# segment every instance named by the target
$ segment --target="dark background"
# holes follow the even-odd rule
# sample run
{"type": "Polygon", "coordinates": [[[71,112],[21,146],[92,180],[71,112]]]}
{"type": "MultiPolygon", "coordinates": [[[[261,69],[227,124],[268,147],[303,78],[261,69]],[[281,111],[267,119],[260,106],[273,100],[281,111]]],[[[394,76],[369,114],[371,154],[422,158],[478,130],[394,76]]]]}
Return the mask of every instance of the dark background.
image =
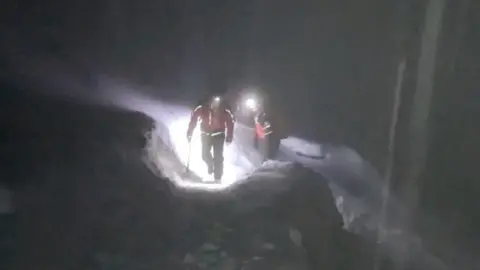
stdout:
{"type": "Polygon", "coordinates": [[[480,215],[476,207],[480,186],[477,171],[479,149],[479,66],[478,62],[480,3],[476,1],[447,1],[437,52],[431,106],[423,105],[431,112],[428,122],[428,153],[422,176],[414,182],[415,192],[411,191],[403,176],[409,169],[411,131],[409,126],[418,73],[417,69],[427,1],[359,0],[291,1],[282,0],[210,1],[179,0],[171,1],[91,1],[20,1],[4,0],[0,5],[2,58],[0,63],[2,78],[6,85],[27,88],[58,94],[66,94],[76,97],[94,97],[102,91],[102,79],[106,77],[117,78],[150,89],[148,93],[159,98],[174,100],[195,100],[206,92],[252,85],[262,87],[269,95],[278,112],[291,128],[290,133],[324,142],[345,144],[355,149],[384,173],[388,150],[388,134],[393,104],[393,94],[400,58],[407,60],[401,112],[397,133],[393,189],[401,196],[418,193],[420,207],[415,210],[433,215],[455,233],[452,238],[462,246],[479,236],[480,215]]]}
{"type": "MultiPolygon", "coordinates": [[[[370,1],[366,3],[355,1],[287,1],[146,1],[5,1],[2,8],[5,31],[2,41],[10,65],[15,65],[17,72],[22,71],[51,84],[59,84],[60,79],[68,85],[68,91],[72,92],[73,84],[85,84],[85,78],[78,79],[79,75],[90,76],[93,81],[101,74],[118,77],[137,84],[153,87],[157,96],[192,99],[198,98],[200,92],[237,88],[247,85],[259,86],[269,94],[278,111],[292,127],[292,132],[331,142],[353,144],[360,152],[366,152],[367,145],[375,145],[381,155],[386,143],[383,133],[390,117],[391,97],[398,61],[399,29],[413,23],[407,1],[370,1]]],[[[89,85],[75,91],[92,92],[94,87],[89,85]]]]}

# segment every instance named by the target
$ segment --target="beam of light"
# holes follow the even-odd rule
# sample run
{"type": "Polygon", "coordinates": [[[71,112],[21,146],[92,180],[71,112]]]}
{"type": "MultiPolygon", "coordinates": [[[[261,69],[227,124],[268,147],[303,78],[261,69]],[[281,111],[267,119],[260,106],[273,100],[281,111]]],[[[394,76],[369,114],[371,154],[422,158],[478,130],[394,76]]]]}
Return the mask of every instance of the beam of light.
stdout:
{"type": "Polygon", "coordinates": [[[189,146],[189,144],[186,138],[186,133],[189,120],[189,117],[180,117],[170,122],[169,131],[172,145],[180,162],[186,167],[189,163],[189,171],[202,180],[200,182],[189,179],[188,175],[175,177],[177,179],[172,179],[178,187],[192,188],[212,190],[216,190],[228,188],[246,175],[245,169],[237,164],[238,152],[237,154],[235,145],[225,145],[224,152],[224,174],[220,183],[214,182],[212,174],[208,176],[207,167],[202,159],[200,133],[198,127],[194,132],[189,146]]]}
{"type": "Polygon", "coordinates": [[[191,143],[190,164],[190,174],[186,174],[185,171],[189,156],[189,145],[186,137],[186,133],[190,116],[191,107],[180,106],[164,103],[140,93],[128,90],[128,87],[123,87],[114,95],[110,96],[111,102],[116,105],[129,110],[142,112],[156,120],[158,123],[154,131],[155,135],[160,141],[147,146],[149,154],[148,157],[156,168],[161,171],[163,175],[168,177],[174,185],[181,188],[214,191],[223,190],[229,188],[234,184],[243,179],[255,168],[252,162],[237,149],[245,150],[245,147],[240,147],[238,140],[234,138],[234,142],[228,146],[226,145],[224,151],[224,174],[221,183],[212,182],[213,177],[207,174],[207,168],[201,157],[201,145],[198,127],[194,132],[191,143]],[[169,152],[173,151],[172,155],[165,153],[166,149],[160,144],[166,144],[169,152]],[[176,159],[182,164],[183,168],[179,168],[176,159]],[[199,178],[206,181],[194,181],[199,178]]]}

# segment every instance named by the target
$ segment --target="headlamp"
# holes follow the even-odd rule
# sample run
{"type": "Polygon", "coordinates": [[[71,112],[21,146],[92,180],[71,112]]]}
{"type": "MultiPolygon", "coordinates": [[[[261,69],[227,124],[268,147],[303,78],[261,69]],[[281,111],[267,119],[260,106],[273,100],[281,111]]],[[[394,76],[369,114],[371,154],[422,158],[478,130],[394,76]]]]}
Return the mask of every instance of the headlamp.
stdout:
{"type": "Polygon", "coordinates": [[[217,108],[219,107],[221,102],[221,98],[219,96],[215,96],[211,101],[210,106],[213,108],[217,108]]]}
{"type": "Polygon", "coordinates": [[[250,110],[255,111],[258,109],[258,105],[256,100],[252,98],[247,98],[245,102],[245,106],[250,110]]]}

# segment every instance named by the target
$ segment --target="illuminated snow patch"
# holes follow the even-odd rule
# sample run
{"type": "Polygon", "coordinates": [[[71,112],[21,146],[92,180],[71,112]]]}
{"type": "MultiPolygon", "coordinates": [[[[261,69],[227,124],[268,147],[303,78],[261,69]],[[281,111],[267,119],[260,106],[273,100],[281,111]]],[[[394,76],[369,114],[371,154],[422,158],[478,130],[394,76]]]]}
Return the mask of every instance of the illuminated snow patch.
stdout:
{"type": "Polygon", "coordinates": [[[121,95],[116,95],[114,102],[118,105],[127,109],[142,112],[156,120],[157,122],[155,129],[149,135],[147,149],[147,159],[149,166],[153,165],[155,173],[168,177],[177,187],[214,190],[225,189],[244,177],[254,169],[250,155],[245,156],[246,151],[248,154],[248,147],[242,147],[240,143],[236,140],[230,145],[224,147],[224,174],[221,183],[213,182],[213,176],[207,175],[207,168],[201,157],[201,143],[198,128],[194,132],[191,144],[191,151],[189,156],[189,144],[186,138],[186,133],[190,116],[191,108],[187,106],[174,105],[161,102],[135,92],[123,91],[121,95]],[[190,173],[187,174],[185,169],[190,155],[190,173]]]}
{"type": "Polygon", "coordinates": [[[300,153],[305,156],[318,157],[322,156],[326,154],[325,151],[320,144],[312,142],[302,139],[294,137],[289,137],[282,140],[282,145],[297,153],[300,153]]]}
{"type": "Polygon", "coordinates": [[[189,115],[173,117],[167,123],[162,123],[169,128],[166,135],[164,131],[158,130],[162,128],[157,126],[156,135],[161,137],[162,140],[169,145],[170,150],[174,152],[171,156],[167,157],[159,152],[154,158],[154,162],[174,183],[177,187],[213,190],[221,190],[229,187],[247,175],[247,170],[244,164],[240,164],[241,157],[237,152],[237,148],[235,144],[225,145],[224,152],[224,174],[220,183],[214,182],[213,175],[208,174],[206,165],[202,159],[200,133],[198,127],[194,132],[190,145],[186,138],[186,133],[189,120],[189,115]],[[171,165],[175,162],[171,159],[177,159],[177,164],[171,165]],[[186,172],[187,163],[189,166],[189,172],[186,172]]]}

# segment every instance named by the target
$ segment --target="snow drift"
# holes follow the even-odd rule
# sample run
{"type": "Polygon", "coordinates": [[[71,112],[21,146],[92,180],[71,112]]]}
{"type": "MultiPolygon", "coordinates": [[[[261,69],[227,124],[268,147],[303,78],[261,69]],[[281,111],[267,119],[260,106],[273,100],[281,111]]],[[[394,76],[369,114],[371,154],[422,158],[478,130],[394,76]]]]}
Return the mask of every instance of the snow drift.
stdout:
{"type": "Polygon", "coordinates": [[[142,114],[124,111],[114,108],[105,108],[80,104],[70,101],[39,97],[32,94],[11,101],[8,110],[10,117],[3,122],[9,132],[2,148],[2,158],[5,153],[8,158],[2,169],[2,175],[9,175],[10,185],[14,191],[15,212],[8,217],[0,215],[0,243],[0,269],[103,269],[107,268],[122,269],[158,269],[166,267],[167,255],[171,246],[170,238],[176,227],[174,206],[166,180],[151,173],[140,160],[145,141],[142,135],[152,127],[152,120],[142,114]]]}
{"type": "MultiPolygon", "coordinates": [[[[143,102],[142,109],[152,116],[158,115],[155,128],[149,133],[145,159],[152,170],[171,179],[173,184],[187,189],[190,197],[192,196],[191,188],[207,190],[223,190],[223,192],[214,194],[196,193],[200,197],[209,201],[224,200],[235,202],[230,206],[238,212],[247,212],[253,209],[263,208],[278,204],[277,198],[285,194],[292,194],[292,178],[306,186],[310,180],[318,186],[312,189],[322,198],[328,198],[328,201],[312,201],[312,205],[306,206],[310,208],[319,205],[330,211],[321,216],[334,220],[340,217],[340,221],[336,225],[343,224],[347,230],[354,232],[374,241],[378,240],[378,225],[380,221],[379,208],[381,204],[381,193],[382,185],[380,177],[374,168],[354,151],[345,147],[330,145],[320,145],[297,138],[288,137],[282,141],[280,159],[285,162],[272,161],[259,166],[258,154],[250,147],[247,128],[241,125],[237,125],[234,143],[226,153],[226,165],[236,177],[234,182],[231,177],[223,186],[210,183],[203,183],[201,174],[184,174],[187,161],[185,133],[189,117],[189,108],[165,104],[148,106],[143,102]]],[[[396,246],[401,242],[411,242],[415,248],[411,250],[413,257],[423,257],[429,264],[443,265],[438,260],[423,251],[418,238],[414,235],[405,232],[390,222],[381,228],[381,242],[388,251],[396,253],[396,246]]],[[[392,200],[390,210],[401,214],[403,210],[400,203],[392,200]]],[[[200,160],[197,160],[199,167],[205,167],[200,160]]],[[[306,200],[299,193],[297,200],[306,200]]],[[[196,159],[201,156],[197,152],[196,159]]]]}

